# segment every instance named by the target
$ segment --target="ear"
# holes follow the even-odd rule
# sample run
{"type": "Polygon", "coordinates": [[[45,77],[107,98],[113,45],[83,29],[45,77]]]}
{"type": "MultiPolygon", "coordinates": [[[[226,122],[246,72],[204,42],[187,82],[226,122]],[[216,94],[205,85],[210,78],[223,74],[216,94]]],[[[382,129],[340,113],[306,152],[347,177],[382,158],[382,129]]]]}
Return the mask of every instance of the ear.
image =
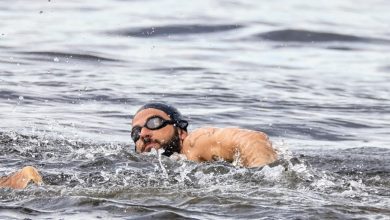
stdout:
{"type": "Polygon", "coordinates": [[[178,129],[179,131],[179,137],[182,143],[183,140],[184,142],[184,139],[188,136],[188,132],[182,129],[178,129]]]}

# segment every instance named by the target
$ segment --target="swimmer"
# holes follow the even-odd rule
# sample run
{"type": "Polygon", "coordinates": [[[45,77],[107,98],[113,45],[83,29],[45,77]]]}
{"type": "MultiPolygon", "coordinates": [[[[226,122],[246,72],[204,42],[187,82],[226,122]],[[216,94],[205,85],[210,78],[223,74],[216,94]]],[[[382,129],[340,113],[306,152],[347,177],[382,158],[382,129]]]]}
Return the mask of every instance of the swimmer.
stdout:
{"type": "Polygon", "coordinates": [[[230,162],[237,162],[241,165],[247,167],[257,167],[266,165],[274,162],[277,158],[277,153],[273,148],[266,134],[262,132],[237,128],[224,128],[206,127],[197,129],[189,133],[187,130],[188,122],[175,107],[162,103],[148,103],[141,107],[135,114],[132,121],[132,127],[131,136],[135,144],[135,151],[139,153],[149,152],[153,149],[164,149],[163,155],[168,156],[175,154],[185,155],[188,160],[200,162],[207,161],[224,160],[230,162]]]}
{"type": "Polygon", "coordinates": [[[31,166],[26,166],[20,170],[8,176],[4,177],[0,177],[0,188],[3,187],[11,188],[16,189],[22,189],[26,187],[31,181],[38,185],[42,184],[42,178],[36,168],[35,168],[31,166]]]}

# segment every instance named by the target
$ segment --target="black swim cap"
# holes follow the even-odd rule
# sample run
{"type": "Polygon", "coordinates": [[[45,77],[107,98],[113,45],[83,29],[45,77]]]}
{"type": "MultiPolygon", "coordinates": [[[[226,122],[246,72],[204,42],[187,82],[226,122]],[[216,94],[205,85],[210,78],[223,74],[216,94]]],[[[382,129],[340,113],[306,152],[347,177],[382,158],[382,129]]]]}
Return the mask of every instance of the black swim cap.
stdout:
{"type": "Polygon", "coordinates": [[[184,118],[180,112],[174,107],[171,105],[163,103],[156,102],[152,102],[144,105],[135,113],[135,115],[141,111],[145,109],[151,108],[160,110],[166,113],[174,122],[176,126],[186,131],[187,131],[188,121],[184,119],[184,118]]]}

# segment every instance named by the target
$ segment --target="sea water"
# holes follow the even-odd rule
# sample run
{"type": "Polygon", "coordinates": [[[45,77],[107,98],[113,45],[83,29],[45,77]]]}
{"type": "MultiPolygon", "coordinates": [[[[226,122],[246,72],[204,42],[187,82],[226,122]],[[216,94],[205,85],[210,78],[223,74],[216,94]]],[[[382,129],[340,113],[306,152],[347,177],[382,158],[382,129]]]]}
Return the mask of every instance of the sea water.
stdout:
{"type": "Polygon", "coordinates": [[[305,219],[389,219],[390,213],[390,14],[390,4],[384,0],[364,1],[255,1],[245,0],[171,1],[102,0],[88,1],[18,1],[0,1],[0,175],[6,175],[26,165],[33,165],[39,169],[45,182],[42,186],[29,185],[25,190],[0,189],[0,219],[305,219]],[[174,104],[190,121],[189,131],[203,126],[238,127],[262,131],[268,134],[279,154],[281,161],[270,166],[249,169],[224,162],[196,163],[178,158],[174,159],[159,156],[158,152],[135,154],[130,135],[132,114],[147,101],[164,101],[174,104]]]}

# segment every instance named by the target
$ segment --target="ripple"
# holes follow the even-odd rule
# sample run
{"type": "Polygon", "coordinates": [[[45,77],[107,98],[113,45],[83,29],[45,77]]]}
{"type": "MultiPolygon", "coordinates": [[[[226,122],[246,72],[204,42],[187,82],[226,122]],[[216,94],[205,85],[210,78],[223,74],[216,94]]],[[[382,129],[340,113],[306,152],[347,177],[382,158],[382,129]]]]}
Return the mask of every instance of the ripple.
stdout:
{"type": "Polygon", "coordinates": [[[390,179],[390,150],[385,148],[373,147],[360,147],[358,148],[354,148],[334,150],[321,149],[309,150],[304,151],[301,159],[309,162],[314,167],[321,168],[323,170],[331,171],[345,177],[349,175],[353,179],[361,180],[368,185],[390,186],[389,177],[390,179]]]}
{"type": "MultiPolygon", "coordinates": [[[[26,190],[10,192],[8,188],[0,190],[2,216],[19,215],[46,217],[58,217],[56,213],[61,212],[62,216],[80,216],[84,213],[98,217],[113,215],[120,217],[157,218],[214,218],[221,215],[253,218],[259,214],[267,214],[270,209],[289,207],[290,212],[296,214],[291,207],[292,200],[300,200],[294,204],[301,208],[313,202],[313,195],[316,201],[326,199],[328,194],[334,194],[333,199],[340,203],[352,196],[348,201],[354,205],[359,203],[361,198],[371,201],[387,196],[389,183],[389,150],[382,148],[358,148],[342,150],[307,150],[302,152],[299,158],[293,157],[287,153],[280,153],[280,160],[270,166],[248,169],[234,166],[223,161],[196,163],[188,161],[178,161],[165,157],[160,159],[154,154],[125,154],[115,146],[111,151],[110,146],[98,145],[87,142],[77,142],[69,143],[65,141],[45,140],[35,136],[5,133],[0,133],[0,143],[7,160],[2,160],[5,165],[13,158],[24,155],[17,160],[24,161],[28,158],[32,158],[41,164],[40,170],[44,177],[45,185],[40,187],[31,186],[26,190]],[[49,151],[57,156],[48,158],[43,155],[49,151]],[[165,167],[167,173],[163,175],[161,166],[165,167]],[[300,189],[306,193],[302,195],[300,189]]],[[[384,205],[378,203],[371,212],[378,211],[382,214],[384,205]]],[[[310,209],[305,212],[312,213],[310,209]]],[[[309,206],[309,209],[317,206],[309,206]]]]}
{"type": "Polygon", "coordinates": [[[111,34],[123,36],[140,37],[140,38],[149,37],[159,37],[163,36],[164,37],[168,36],[183,35],[205,34],[221,32],[229,31],[238,29],[244,26],[236,24],[218,25],[201,25],[195,24],[193,25],[170,25],[155,27],[149,27],[130,29],[121,30],[110,32],[111,34]]]}
{"type": "MultiPolygon", "coordinates": [[[[365,42],[386,43],[390,43],[390,40],[381,39],[375,38],[362,37],[350,35],[334,33],[324,32],[318,32],[305,30],[289,29],[285,29],[283,30],[279,30],[262,33],[255,35],[255,37],[267,40],[285,42],[344,42],[365,42]]],[[[338,48],[341,49],[348,49],[346,48],[338,48]]]]}
{"type": "Polygon", "coordinates": [[[18,61],[12,61],[0,59],[0,64],[7,64],[22,65],[29,65],[29,64],[28,62],[18,61]]]}
{"type": "Polygon", "coordinates": [[[157,72],[172,73],[176,73],[185,74],[187,72],[193,72],[200,71],[204,71],[205,69],[200,67],[184,66],[180,67],[179,65],[179,67],[175,67],[159,68],[147,69],[150,71],[157,72]]]}
{"type": "MultiPolygon", "coordinates": [[[[41,215],[49,212],[45,212],[26,207],[20,206],[8,206],[0,205],[0,213],[4,213],[4,212],[8,213],[12,213],[33,216],[41,215]]],[[[6,215],[4,217],[3,214],[0,214],[0,218],[3,219],[8,219],[11,217],[6,215]],[[6,216],[8,217],[5,217],[6,216]]]]}
{"type": "Polygon", "coordinates": [[[32,57],[30,57],[24,58],[27,59],[37,61],[44,61],[65,62],[70,62],[76,60],[80,61],[93,62],[100,62],[104,61],[111,62],[119,62],[122,60],[117,59],[94,55],[86,53],[74,53],[60,52],[38,51],[29,51],[27,52],[20,52],[18,53],[28,55],[32,57]]]}
{"type": "Polygon", "coordinates": [[[383,66],[379,68],[378,69],[378,70],[386,73],[390,72],[390,65],[386,66],[383,66]]]}
{"type": "Polygon", "coordinates": [[[345,133],[340,133],[332,129],[316,126],[310,126],[303,124],[298,124],[300,125],[294,124],[274,123],[271,130],[266,129],[262,129],[271,136],[284,136],[288,135],[292,137],[297,136],[309,137],[315,140],[338,141],[342,141],[353,140],[359,138],[354,135],[352,135],[345,133]]]}

